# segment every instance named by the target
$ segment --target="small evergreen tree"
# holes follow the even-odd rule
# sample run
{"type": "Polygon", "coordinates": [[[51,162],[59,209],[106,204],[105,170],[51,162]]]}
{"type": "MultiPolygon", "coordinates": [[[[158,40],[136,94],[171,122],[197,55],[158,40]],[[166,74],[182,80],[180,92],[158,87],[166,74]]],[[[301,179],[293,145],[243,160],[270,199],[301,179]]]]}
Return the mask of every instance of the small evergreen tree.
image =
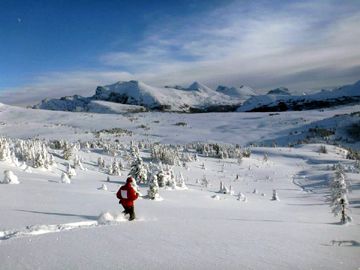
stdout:
{"type": "Polygon", "coordinates": [[[279,201],[279,198],[276,190],[274,188],[273,192],[271,201],[272,200],[275,201],[279,201]]]}
{"type": "Polygon", "coordinates": [[[223,193],[224,185],[222,181],[220,181],[220,184],[219,193],[223,193]]]}
{"type": "Polygon", "coordinates": [[[70,163],[68,163],[67,170],[67,174],[69,177],[70,178],[74,177],[75,175],[76,177],[76,172],[74,168],[71,167],[70,163]]]}
{"type": "Polygon", "coordinates": [[[69,143],[65,142],[63,146],[63,158],[66,160],[70,160],[71,157],[73,153],[73,148],[69,143]]]}
{"type": "Polygon", "coordinates": [[[4,173],[4,178],[2,182],[0,182],[0,183],[5,184],[19,184],[20,182],[18,181],[18,177],[10,170],[5,170],[4,173]]]}
{"type": "Polygon", "coordinates": [[[135,181],[139,183],[146,183],[147,181],[147,172],[148,172],[147,168],[140,157],[138,156],[134,161],[131,166],[131,168],[129,174],[130,175],[133,177],[134,177],[135,181]]]}
{"type": "Polygon", "coordinates": [[[111,166],[110,165],[109,174],[117,176],[120,176],[121,175],[120,168],[116,159],[114,159],[111,166]]]}
{"type": "Polygon", "coordinates": [[[208,188],[209,182],[205,175],[204,174],[201,180],[201,186],[205,188],[208,188]]]}
{"type": "Polygon", "coordinates": [[[100,156],[98,159],[97,164],[98,162],[98,166],[100,169],[104,169],[105,167],[105,163],[104,159],[100,156]]]}
{"type": "Polygon", "coordinates": [[[237,198],[237,200],[245,202],[247,202],[247,198],[243,193],[239,192],[237,198]]]}
{"type": "Polygon", "coordinates": [[[67,173],[63,172],[61,176],[61,183],[70,184],[71,182],[71,181],[67,173]]]}
{"type": "Polygon", "coordinates": [[[159,187],[156,175],[153,175],[149,185],[148,196],[151,200],[159,199],[160,198],[159,191],[159,187]]]}
{"type": "Polygon", "coordinates": [[[183,177],[182,173],[180,173],[178,178],[177,180],[177,184],[180,188],[185,189],[187,189],[187,187],[185,183],[184,177],[183,177]]]}
{"type": "Polygon", "coordinates": [[[330,206],[332,209],[332,213],[336,216],[341,214],[341,218],[340,223],[344,224],[351,221],[351,217],[346,213],[349,211],[348,206],[349,205],[347,197],[348,189],[347,190],[346,178],[344,170],[341,164],[337,164],[335,172],[334,177],[330,185],[330,206]]]}

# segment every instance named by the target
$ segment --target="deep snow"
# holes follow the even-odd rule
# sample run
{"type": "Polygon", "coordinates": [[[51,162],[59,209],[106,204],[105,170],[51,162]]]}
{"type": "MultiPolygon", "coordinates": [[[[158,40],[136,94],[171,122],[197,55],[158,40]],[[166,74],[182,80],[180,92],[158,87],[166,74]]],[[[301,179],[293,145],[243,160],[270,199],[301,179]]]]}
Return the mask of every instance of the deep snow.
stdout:
{"type": "MultiPolygon", "coordinates": [[[[188,190],[172,190],[160,189],[161,201],[153,201],[142,198],[136,202],[137,221],[131,222],[123,219],[120,214],[122,210],[114,194],[126,178],[129,167],[122,171],[122,176],[111,176],[108,183],[107,176],[95,166],[100,155],[109,163],[114,158],[101,151],[78,151],[86,170],[77,170],[70,184],[59,183],[62,172],[66,170],[67,162],[56,156],[57,166],[49,170],[32,168],[30,172],[7,161],[0,161],[0,171],[11,170],[19,177],[20,185],[0,185],[0,255],[1,269],[232,269],[357,269],[360,265],[359,251],[360,241],[360,173],[346,172],[352,184],[352,191],[349,195],[352,223],[344,226],[338,224],[339,218],[333,216],[326,200],[328,192],[328,182],[333,173],[331,166],[339,161],[351,168],[355,161],[346,160],[343,148],[327,145],[328,154],[319,154],[320,143],[290,147],[253,147],[251,158],[244,158],[241,164],[233,159],[222,160],[200,156],[198,161],[188,163],[189,170],[176,166],[174,172],[183,174],[188,190]],[[234,195],[218,193],[220,180],[234,189],[234,195]],[[210,183],[208,188],[201,187],[199,180],[205,175],[210,183]],[[277,190],[280,201],[271,201],[273,189],[277,190]],[[247,203],[238,199],[239,191],[247,197],[247,203]],[[105,183],[108,190],[99,189],[105,183]],[[264,161],[265,152],[269,160],[264,161]]],[[[187,143],[195,141],[214,141],[244,145],[254,142],[270,141],[286,137],[291,130],[331,118],[337,114],[359,111],[359,106],[354,106],[322,111],[313,111],[272,115],[265,113],[194,114],[190,115],[167,113],[147,113],[124,115],[106,115],[28,110],[0,104],[0,134],[16,138],[36,137],[49,139],[90,140],[96,139],[93,132],[114,127],[130,130],[133,135],[116,136],[100,133],[101,138],[117,139],[125,143],[131,140],[147,140],[165,143],[187,143]],[[179,122],[186,122],[185,126],[175,124],[179,122]],[[144,128],[139,125],[146,125],[149,129],[144,128]]],[[[141,186],[141,193],[146,194],[146,187],[141,186]]]]}

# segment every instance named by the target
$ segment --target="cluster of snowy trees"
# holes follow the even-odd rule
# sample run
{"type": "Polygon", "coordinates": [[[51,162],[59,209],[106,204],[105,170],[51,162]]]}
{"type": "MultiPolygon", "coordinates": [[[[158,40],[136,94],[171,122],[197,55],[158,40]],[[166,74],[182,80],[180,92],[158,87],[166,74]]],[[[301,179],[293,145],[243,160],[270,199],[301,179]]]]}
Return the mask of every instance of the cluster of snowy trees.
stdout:
{"type": "Polygon", "coordinates": [[[149,164],[145,163],[139,155],[133,162],[130,170],[129,175],[133,177],[137,184],[143,184],[148,185],[149,189],[148,192],[148,196],[150,199],[157,200],[161,199],[159,192],[159,188],[183,189],[187,189],[183,175],[181,173],[176,176],[174,172],[173,167],[167,164],[158,163],[154,163],[150,162],[149,164]]]}
{"type": "Polygon", "coordinates": [[[0,160],[4,161],[5,160],[13,162],[16,166],[21,164],[18,162],[23,162],[32,167],[37,168],[41,167],[44,168],[49,168],[55,164],[55,160],[53,155],[49,153],[47,145],[44,141],[37,140],[33,139],[29,140],[14,140],[6,138],[0,138],[0,160]]]}
{"type": "Polygon", "coordinates": [[[251,152],[250,148],[246,148],[242,149],[239,145],[231,145],[211,144],[207,144],[199,143],[194,146],[196,147],[195,148],[196,152],[207,157],[211,157],[223,159],[231,158],[236,159],[240,159],[243,157],[250,157],[251,153],[251,152]]]}
{"type": "Polygon", "coordinates": [[[162,145],[160,144],[153,144],[151,148],[151,157],[154,161],[158,162],[162,162],[164,164],[172,165],[179,164],[180,159],[179,156],[179,152],[177,148],[173,146],[162,145]]]}

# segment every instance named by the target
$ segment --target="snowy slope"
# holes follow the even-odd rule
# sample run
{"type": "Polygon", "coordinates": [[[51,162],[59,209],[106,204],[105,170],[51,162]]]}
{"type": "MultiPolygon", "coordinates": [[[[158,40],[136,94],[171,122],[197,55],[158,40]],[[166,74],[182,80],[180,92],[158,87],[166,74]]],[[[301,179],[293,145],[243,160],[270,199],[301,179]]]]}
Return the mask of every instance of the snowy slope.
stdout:
{"type": "MultiPolygon", "coordinates": [[[[281,138],[284,146],[291,140],[290,131],[305,131],[308,126],[317,125],[328,128],[357,121],[349,114],[360,110],[359,105],[319,111],[268,113],[237,113],[183,114],[151,112],[131,114],[92,114],[25,109],[0,104],[0,135],[16,138],[66,139],[70,141],[87,140],[117,141],[127,146],[115,156],[126,165],[121,176],[110,176],[110,182],[106,181],[108,174],[97,166],[97,158],[102,157],[108,165],[113,161],[114,156],[101,148],[82,149],[77,152],[86,170],[76,169],[77,175],[71,179],[72,184],[60,184],[59,180],[68,163],[62,158],[60,150],[49,150],[54,154],[57,165],[49,169],[32,168],[28,170],[9,161],[0,161],[0,181],[4,170],[12,170],[18,177],[20,185],[0,185],[0,270],[37,269],[199,269],[239,269],[272,270],[305,269],[344,270],[357,269],[360,264],[359,252],[360,240],[360,174],[347,168],[346,174],[352,184],[352,191],[349,195],[350,208],[353,222],[345,226],[338,225],[339,218],[333,216],[326,201],[333,172],[329,167],[340,162],[348,168],[354,168],[355,161],[345,159],[346,150],[327,144],[327,154],[319,154],[319,144],[290,147],[253,147],[251,157],[242,159],[241,163],[234,159],[218,159],[199,155],[199,160],[188,162],[186,167],[174,166],[175,175],[182,173],[189,190],[160,189],[161,201],[151,201],[144,197],[135,202],[137,220],[129,223],[121,214],[122,209],[115,197],[115,193],[126,178],[129,170],[125,153],[131,141],[139,141],[184,144],[196,141],[209,142],[213,141],[244,145],[256,142],[272,141],[281,138]],[[95,137],[94,130],[119,128],[131,131],[133,135],[125,135],[98,133],[95,137]],[[235,191],[235,195],[218,193],[220,180],[235,191]],[[98,216],[107,211],[117,219],[108,223],[98,216]],[[198,181],[205,176],[209,181],[209,187],[201,186],[198,181]],[[280,201],[271,201],[273,189],[277,190],[280,201]],[[239,191],[246,196],[247,202],[237,200],[239,191]],[[107,190],[100,189],[103,184],[107,185],[107,190]]],[[[145,161],[149,162],[149,150],[139,152],[145,161]]],[[[147,185],[141,185],[140,192],[146,195],[147,185]]]]}
{"type": "Polygon", "coordinates": [[[322,91],[314,94],[298,96],[284,95],[263,95],[255,96],[247,100],[238,110],[243,112],[248,111],[274,111],[297,110],[304,110],[309,109],[324,108],[339,105],[353,103],[360,103],[360,81],[359,81],[352,85],[348,85],[334,89],[331,91],[322,91]]]}
{"type": "MultiPolygon", "coordinates": [[[[83,159],[87,171],[78,171],[71,184],[59,184],[61,171],[65,169],[63,159],[57,159],[59,166],[48,171],[34,168],[31,174],[9,163],[0,162],[0,170],[11,169],[19,176],[20,185],[0,185],[0,215],[7,218],[1,219],[0,238],[0,253],[1,269],[160,269],[289,269],[356,269],[360,263],[358,255],[360,214],[359,209],[359,189],[355,189],[350,197],[353,224],[346,226],[337,225],[338,219],[333,217],[325,200],[327,189],[322,179],[330,179],[331,173],[326,167],[340,161],[350,165],[350,161],[344,160],[340,149],[331,147],[328,154],[321,155],[317,153],[318,145],[295,148],[254,148],[252,156],[239,165],[233,160],[220,160],[201,157],[199,161],[189,163],[189,170],[177,166],[177,172],[182,172],[190,189],[185,191],[160,189],[160,194],[165,200],[158,202],[140,198],[136,203],[137,220],[130,223],[121,216],[121,209],[115,197],[115,193],[124,180],[129,170],[122,171],[123,176],[111,178],[111,182],[106,182],[106,175],[93,165],[100,154],[109,162],[113,158],[98,151],[87,153],[80,150],[79,154],[83,159]],[[242,192],[247,198],[247,202],[238,201],[236,196],[217,193],[220,179],[237,193],[242,192]],[[116,221],[109,224],[97,221],[102,212],[109,212],[118,217],[116,221]],[[197,182],[205,174],[212,185],[204,189],[197,182]],[[278,190],[280,201],[270,201],[273,188],[278,190]],[[261,161],[264,153],[268,154],[269,162],[261,161]],[[108,192],[98,189],[103,184],[107,184],[108,192]],[[207,170],[200,169],[203,162],[207,170]],[[259,193],[253,194],[255,188],[259,193]],[[238,173],[239,179],[235,180],[238,173]]],[[[359,174],[348,174],[355,186],[360,183],[359,174]]],[[[146,195],[146,187],[142,187],[140,191],[146,195]]]]}
{"type": "MultiPolygon", "coordinates": [[[[349,114],[360,110],[359,105],[321,111],[314,110],[306,112],[283,112],[274,114],[268,113],[229,113],[225,115],[221,113],[197,114],[183,114],[152,112],[142,113],[131,115],[77,113],[28,109],[5,105],[1,105],[0,110],[0,134],[12,137],[23,138],[35,136],[46,139],[51,138],[61,139],[65,138],[72,141],[93,139],[96,131],[115,127],[130,131],[132,136],[125,134],[121,139],[126,140],[149,140],[164,143],[185,143],[197,141],[213,141],[246,145],[253,143],[271,145],[274,141],[281,145],[287,145],[304,139],[307,131],[317,125],[322,127],[320,122],[332,118],[336,115],[349,114]],[[177,123],[184,123],[184,125],[177,125],[177,123]]],[[[341,121],[330,120],[331,126],[328,128],[341,130],[349,120],[341,121]]],[[[342,143],[349,137],[338,135],[344,137],[336,143],[342,143]]]]}

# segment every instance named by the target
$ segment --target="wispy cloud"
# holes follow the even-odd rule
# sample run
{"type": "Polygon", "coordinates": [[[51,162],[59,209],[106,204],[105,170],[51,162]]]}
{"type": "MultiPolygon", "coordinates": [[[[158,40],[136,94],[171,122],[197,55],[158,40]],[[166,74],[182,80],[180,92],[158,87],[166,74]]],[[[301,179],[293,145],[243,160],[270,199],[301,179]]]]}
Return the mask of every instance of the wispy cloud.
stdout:
{"type": "MultiPolygon", "coordinates": [[[[343,70],[356,69],[360,64],[360,49],[358,45],[360,41],[360,14],[359,5],[348,2],[339,7],[334,1],[314,1],[286,5],[286,7],[270,7],[256,6],[249,12],[245,13],[237,3],[212,12],[205,18],[197,19],[195,23],[179,28],[179,21],[152,29],[156,34],[150,33],[148,38],[144,40],[140,48],[130,53],[112,52],[100,57],[104,64],[114,66],[120,65],[135,68],[134,72],[144,79],[163,83],[170,80],[180,83],[199,80],[213,84],[220,82],[239,84],[248,83],[255,87],[273,87],[271,76],[279,82],[281,77],[291,86],[297,87],[296,74],[311,70],[319,72],[332,70],[335,75],[337,70],[343,75],[343,70]],[[289,82],[285,77],[291,77],[295,81],[289,82]]],[[[337,83],[343,83],[344,78],[331,77],[331,79],[320,81],[313,81],[310,76],[306,87],[317,87],[337,83]]],[[[301,77],[303,87],[305,78],[301,77]]]]}
{"type": "MultiPolygon", "coordinates": [[[[22,88],[24,103],[29,94],[40,98],[74,93],[87,94],[93,91],[97,84],[110,83],[120,80],[137,79],[157,85],[173,83],[187,83],[198,80],[213,86],[220,83],[235,85],[245,84],[261,89],[284,85],[297,90],[346,83],[360,79],[359,69],[360,63],[360,3],[353,1],[346,1],[340,5],[334,1],[304,1],[297,3],[272,5],[256,4],[247,7],[238,2],[211,11],[205,16],[182,19],[154,22],[147,31],[143,40],[137,44],[130,51],[114,50],[99,56],[99,63],[109,71],[75,72],[46,74],[36,79],[34,83],[22,88]],[[127,72],[118,72],[123,69],[127,72]]],[[[19,103],[17,97],[9,91],[5,100],[12,103],[19,103]]]]}
{"type": "Polygon", "coordinates": [[[0,92],[0,102],[25,106],[26,105],[32,105],[41,100],[47,98],[61,97],[63,96],[76,94],[85,96],[94,94],[96,85],[108,84],[108,82],[113,82],[121,80],[130,80],[135,78],[130,73],[113,71],[76,71],[74,72],[56,72],[44,74],[34,78],[34,82],[26,86],[0,92]]]}

